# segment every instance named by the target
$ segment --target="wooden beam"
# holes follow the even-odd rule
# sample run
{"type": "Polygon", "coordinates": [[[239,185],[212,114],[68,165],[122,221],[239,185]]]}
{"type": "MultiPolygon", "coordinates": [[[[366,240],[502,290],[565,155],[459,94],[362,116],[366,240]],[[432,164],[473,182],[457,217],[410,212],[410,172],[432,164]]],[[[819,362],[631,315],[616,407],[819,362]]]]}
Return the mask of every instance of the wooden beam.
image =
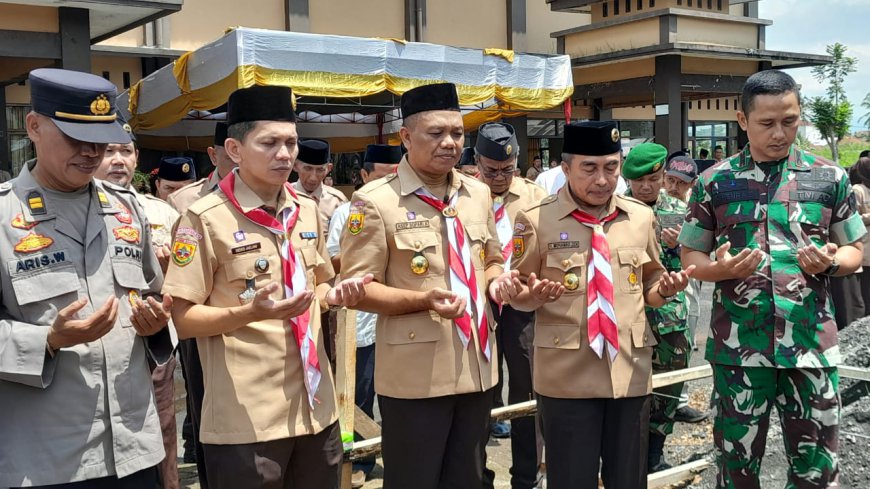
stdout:
{"type": "Polygon", "coordinates": [[[712,367],[708,364],[701,366],[653,375],[652,378],[653,389],[654,389],[678,383],[706,378],[712,376],[712,367]]]}
{"type": "MultiPolygon", "coordinates": [[[[354,414],[356,409],[355,402],[356,330],[356,311],[343,308],[337,312],[336,359],[336,393],[338,400],[339,415],[341,431],[353,433],[355,418],[354,414]]],[[[341,475],[341,489],[351,489],[352,464],[346,459],[342,466],[341,475]]],[[[328,327],[322,325],[322,334],[327,335],[328,327]]],[[[324,337],[324,342],[329,340],[324,337]]]]}
{"type": "Polygon", "coordinates": [[[838,366],[839,375],[842,377],[857,380],[870,381],[870,369],[864,368],[855,367],[847,366],[838,366]]]}
{"type": "Polygon", "coordinates": [[[376,438],[381,436],[381,427],[363,411],[357,406],[355,406],[354,415],[354,431],[365,439],[369,439],[376,438]]]}
{"type": "Polygon", "coordinates": [[[701,459],[687,464],[680,465],[664,471],[654,473],[648,475],[648,488],[651,489],[663,488],[683,481],[691,480],[710,466],[710,462],[705,459],[701,459]]]}

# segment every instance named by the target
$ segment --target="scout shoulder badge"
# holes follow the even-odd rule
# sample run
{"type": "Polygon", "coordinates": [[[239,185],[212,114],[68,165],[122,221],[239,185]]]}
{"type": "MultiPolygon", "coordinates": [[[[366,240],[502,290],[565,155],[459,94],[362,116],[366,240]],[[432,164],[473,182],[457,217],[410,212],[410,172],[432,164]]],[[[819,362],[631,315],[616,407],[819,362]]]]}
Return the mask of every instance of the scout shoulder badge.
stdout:
{"type": "Polygon", "coordinates": [[[174,263],[181,267],[188,265],[194,258],[198,245],[199,239],[203,238],[199,232],[189,227],[178,227],[172,247],[172,258],[174,263]]]}
{"type": "Polygon", "coordinates": [[[353,235],[358,235],[363,229],[365,217],[363,210],[364,203],[361,200],[352,204],[347,226],[349,232],[353,235]]]}

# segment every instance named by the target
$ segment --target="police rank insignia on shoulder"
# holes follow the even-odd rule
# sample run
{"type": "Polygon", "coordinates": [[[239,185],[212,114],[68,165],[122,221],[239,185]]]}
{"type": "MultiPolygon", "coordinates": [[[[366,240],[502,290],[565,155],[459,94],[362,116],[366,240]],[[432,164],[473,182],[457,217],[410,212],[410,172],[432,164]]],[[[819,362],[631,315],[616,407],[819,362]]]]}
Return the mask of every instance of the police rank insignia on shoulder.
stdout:
{"type": "Polygon", "coordinates": [[[111,203],[110,203],[108,198],[104,192],[100,191],[97,192],[98,196],[98,199],[101,206],[101,207],[105,208],[109,208],[111,207],[111,203]]]}
{"type": "Polygon", "coordinates": [[[358,235],[363,228],[365,216],[359,209],[356,209],[355,212],[351,213],[348,219],[348,231],[353,235],[358,235]]]}
{"type": "Polygon", "coordinates": [[[191,262],[196,252],[198,242],[193,240],[176,237],[172,247],[172,259],[175,264],[182,267],[185,266],[191,262]]]}
{"type": "Polygon", "coordinates": [[[138,244],[140,240],[140,234],[139,230],[131,226],[121,226],[123,227],[114,228],[113,233],[115,238],[134,244],[138,244]]]}
{"type": "Polygon", "coordinates": [[[52,245],[54,241],[52,238],[31,232],[27,235],[19,240],[19,241],[14,247],[14,251],[21,253],[32,253],[46,248],[52,245]]]}
{"type": "Polygon", "coordinates": [[[19,213],[15,217],[12,221],[10,225],[14,228],[25,230],[29,230],[37,226],[38,222],[29,222],[24,219],[23,215],[19,213]]]}
{"type": "Polygon", "coordinates": [[[27,201],[28,205],[31,215],[42,215],[46,214],[46,211],[43,197],[38,191],[33,191],[27,194],[27,201]]]}
{"type": "Polygon", "coordinates": [[[523,256],[525,251],[524,244],[524,236],[513,236],[513,258],[518,259],[523,256]]]}
{"type": "MultiPolygon", "coordinates": [[[[116,207],[119,211],[115,216],[118,221],[124,224],[132,224],[132,216],[128,208],[122,203],[118,202],[116,205],[116,207]]],[[[100,194],[104,197],[106,195],[100,194]]]]}

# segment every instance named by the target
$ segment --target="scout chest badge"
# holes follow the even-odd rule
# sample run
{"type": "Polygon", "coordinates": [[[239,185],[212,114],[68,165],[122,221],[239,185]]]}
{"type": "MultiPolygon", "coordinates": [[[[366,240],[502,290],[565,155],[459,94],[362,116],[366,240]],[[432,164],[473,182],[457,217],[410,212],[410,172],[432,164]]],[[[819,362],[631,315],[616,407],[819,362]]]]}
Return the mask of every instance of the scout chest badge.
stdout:
{"type": "MultiPolygon", "coordinates": [[[[564,274],[563,278],[562,283],[566,290],[573,291],[579,288],[580,282],[580,277],[572,270],[570,270],[564,274]]],[[[563,268],[566,269],[571,265],[571,261],[568,259],[566,259],[561,262],[563,268]]]]}

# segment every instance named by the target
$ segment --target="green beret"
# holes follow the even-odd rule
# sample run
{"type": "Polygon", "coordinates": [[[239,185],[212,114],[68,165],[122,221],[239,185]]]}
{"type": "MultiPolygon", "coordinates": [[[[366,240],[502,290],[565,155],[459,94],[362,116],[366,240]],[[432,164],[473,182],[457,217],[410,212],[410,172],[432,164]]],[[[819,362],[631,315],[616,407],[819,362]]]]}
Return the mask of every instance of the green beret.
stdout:
{"type": "Polygon", "coordinates": [[[642,143],[631,150],[625,159],[622,169],[622,176],[627,179],[631,180],[640,178],[660,170],[664,167],[668,152],[664,146],[654,143],[642,143]]]}

